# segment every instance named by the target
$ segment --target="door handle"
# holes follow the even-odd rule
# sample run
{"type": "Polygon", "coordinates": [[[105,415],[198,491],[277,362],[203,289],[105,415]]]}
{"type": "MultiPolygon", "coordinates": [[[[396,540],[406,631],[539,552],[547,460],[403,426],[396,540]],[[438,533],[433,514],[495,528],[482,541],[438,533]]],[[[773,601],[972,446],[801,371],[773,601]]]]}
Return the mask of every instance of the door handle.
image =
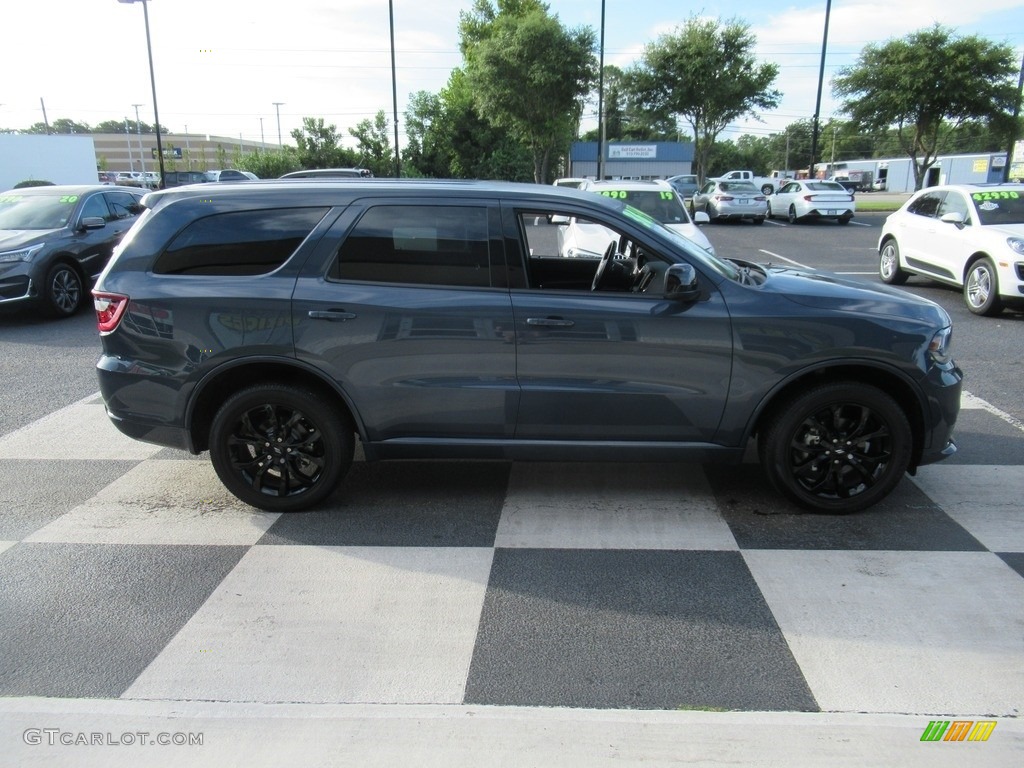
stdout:
{"type": "Polygon", "coordinates": [[[340,310],[311,310],[307,313],[311,319],[321,319],[331,321],[345,321],[350,319],[354,319],[358,316],[353,313],[340,310]]]}
{"type": "Polygon", "coordinates": [[[574,321],[560,318],[539,318],[535,317],[526,319],[526,324],[530,326],[551,327],[567,328],[575,325],[574,321]]]}

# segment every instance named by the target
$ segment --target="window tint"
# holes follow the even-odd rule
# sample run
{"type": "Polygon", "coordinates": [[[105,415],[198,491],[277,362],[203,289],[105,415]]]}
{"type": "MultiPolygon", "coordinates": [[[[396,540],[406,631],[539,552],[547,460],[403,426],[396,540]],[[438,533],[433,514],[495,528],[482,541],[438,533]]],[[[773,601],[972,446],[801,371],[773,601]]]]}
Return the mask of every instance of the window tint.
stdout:
{"type": "Polygon", "coordinates": [[[340,280],[483,287],[490,287],[487,211],[486,207],[450,206],[381,205],[370,208],[357,223],[342,245],[330,276],[340,280]]]}
{"type": "Polygon", "coordinates": [[[286,261],[326,213],[329,208],[301,208],[236,212],[212,215],[193,222],[175,238],[157,261],[153,271],[158,274],[243,275],[263,274],[274,270],[286,261]]]}
{"type": "Polygon", "coordinates": [[[81,216],[82,219],[89,217],[98,217],[108,221],[114,220],[101,194],[96,194],[87,199],[83,205],[81,216]]]}
{"type": "Polygon", "coordinates": [[[939,192],[924,194],[908,207],[908,212],[918,215],[929,217],[934,217],[941,201],[944,193],[939,192]]]}
{"type": "Polygon", "coordinates": [[[113,212],[115,219],[121,219],[133,217],[139,213],[139,199],[126,192],[111,192],[104,194],[110,207],[113,212]]]}

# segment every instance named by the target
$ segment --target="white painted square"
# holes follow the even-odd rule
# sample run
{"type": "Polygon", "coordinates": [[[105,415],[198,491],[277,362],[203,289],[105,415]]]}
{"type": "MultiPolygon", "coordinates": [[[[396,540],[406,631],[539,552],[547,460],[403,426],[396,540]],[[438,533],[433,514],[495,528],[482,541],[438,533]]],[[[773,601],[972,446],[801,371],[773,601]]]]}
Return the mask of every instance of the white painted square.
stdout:
{"type": "Polygon", "coordinates": [[[211,545],[254,544],[281,515],[258,510],[238,500],[225,489],[208,463],[172,460],[148,460],[136,466],[87,501],[27,537],[25,541],[42,542],[133,544],[163,545],[174,544],[196,544],[211,545]]]}
{"type": "Polygon", "coordinates": [[[957,465],[944,463],[922,467],[912,479],[933,501],[992,552],[1024,552],[1024,466],[957,465]]]}
{"type": "Polygon", "coordinates": [[[496,547],[737,550],[738,546],[728,526],[719,514],[713,493],[700,466],[692,464],[637,464],[517,463],[512,465],[508,491],[496,536],[496,547]]]}
{"type": "Polygon", "coordinates": [[[196,614],[126,692],[123,698],[282,702],[393,703],[462,703],[492,558],[491,548],[411,548],[258,546],[250,550],[196,614]]]}
{"type": "Polygon", "coordinates": [[[54,412],[26,426],[0,437],[0,458],[35,459],[66,459],[139,460],[148,458],[161,450],[160,446],[136,441],[120,433],[110,420],[102,404],[91,403],[83,400],[54,412]]]}
{"type": "Polygon", "coordinates": [[[1024,581],[994,554],[986,552],[796,551],[749,550],[742,553],[765,597],[819,706],[825,711],[938,714],[950,716],[1019,716],[1024,688],[1024,581]]]}

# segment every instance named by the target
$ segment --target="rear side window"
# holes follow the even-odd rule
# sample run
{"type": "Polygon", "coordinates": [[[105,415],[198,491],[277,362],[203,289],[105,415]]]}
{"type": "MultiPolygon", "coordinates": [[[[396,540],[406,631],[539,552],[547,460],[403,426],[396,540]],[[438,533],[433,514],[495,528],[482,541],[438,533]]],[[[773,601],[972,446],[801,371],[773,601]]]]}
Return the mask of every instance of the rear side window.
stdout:
{"type": "Polygon", "coordinates": [[[337,280],[481,287],[490,287],[487,208],[472,206],[450,206],[382,205],[368,209],[342,244],[329,276],[337,280]]]}
{"type": "Polygon", "coordinates": [[[284,263],[298,247],[327,212],[329,208],[293,208],[234,212],[212,215],[194,221],[175,237],[153,267],[156,274],[197,275],[253,275],[269,273],[284,263]]]}

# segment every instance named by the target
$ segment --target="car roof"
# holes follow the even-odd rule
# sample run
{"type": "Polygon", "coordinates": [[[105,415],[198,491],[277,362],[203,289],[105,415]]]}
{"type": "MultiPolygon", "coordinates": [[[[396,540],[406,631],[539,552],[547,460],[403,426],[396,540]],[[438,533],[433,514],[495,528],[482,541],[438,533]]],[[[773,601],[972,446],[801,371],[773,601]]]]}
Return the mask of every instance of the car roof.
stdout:
{"type": "Polygon", "coordinates": [[[585,200],[589,204],[605,204],[617,209],[621,206],[607,197],[581,192],[574,188],[506,181],[370,178],[321,177],[313,178],[274,179],[242,182],[230,181],[213,185],[189,185],[148,192],[143,199],[143,205],[152,208],[174,200],[197,197],[212,201],[219,199],[244,199],[251,201],[261,198],[292,202],[306,190],[311,201],[324,201],[323,192],[333,190],[362,195],[380,193],[384,196],[402,194],[412,196],[448,193],[452,196],[483,197],[489,194],[510,199],[544,197],[575,201],[585,200]]]}
{"type": "Polygon", "coordinates": [[[659,180],[629,180],[613,181],[609,180],[601,181],[591,181],[582,187],[582,189],[615,189],[627,191],[660,191],[671,190],[671,187],[666,180],[657,179],[659,180]]]}
{"type": "Polygon", "coordinates": [[[107,192],[114,191],[126,191],[138,194],[142,191],[136,187],[122,186],[96,183],[88,185],[46,185],[20,188],[8,190],[2,194],[33,195],[49,195],[53,194],[68,195],[80,195],[97,191],[107,192]]]}

